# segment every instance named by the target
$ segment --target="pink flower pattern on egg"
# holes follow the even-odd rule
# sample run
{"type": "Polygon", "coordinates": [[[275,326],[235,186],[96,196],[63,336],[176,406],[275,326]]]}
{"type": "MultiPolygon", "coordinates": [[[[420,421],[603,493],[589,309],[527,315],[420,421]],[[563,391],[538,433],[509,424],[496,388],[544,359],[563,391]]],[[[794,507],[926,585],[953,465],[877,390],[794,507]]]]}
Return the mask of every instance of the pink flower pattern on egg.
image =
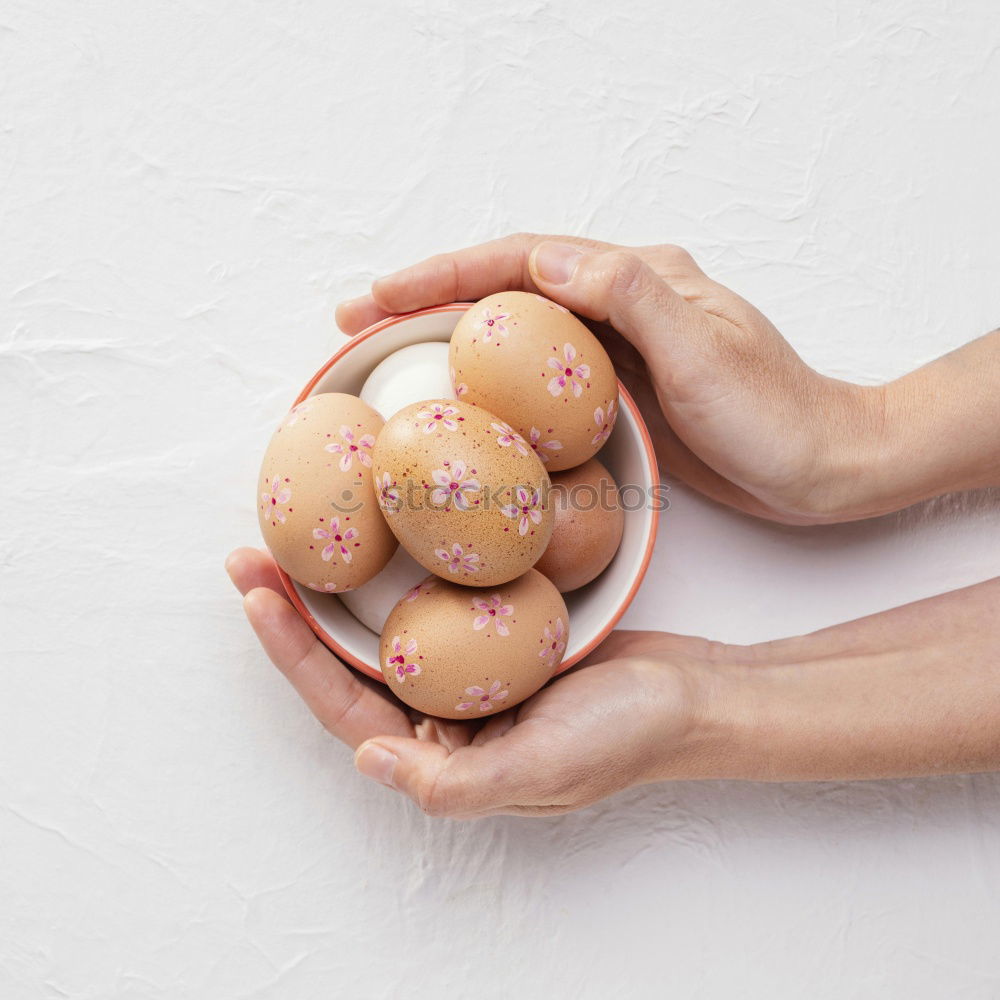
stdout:
{"type": "Polygon", "coordinates": [[[545,660],[546,666],[554,667],[560,659],[562,654],[566,647],[565,636],[565,631],[561,617],[557,617],[553,632],[546,626],[544,630],[544,646],[539,652],[539,657],[545,660]]]}
{"type": "Polygon", "coordinates": [[[481,491],[481,485],[478,480],[472,477],[466,478],[467,467],[463,461],[444,462],[445,468],[434,470],[431,475],[436,486],[431,493],[431,502],[448,510],[448,504],[453,504],[456,510],[467,511],[471,505],[468,495],[481,491]]]}
{"type": "Polygon", "coordinates": [[[550,308],[554,308],[557,310],[568,314],[569,310],[560,304],[535,293],[536,298],[550,308]]]}
{"type": "Polygon", "coordinates": [[[611,400],[607,405],[606,411],[601,407],[597,407],[594,412],[594,420],[598,430],[591,442],[592,445],[602,445],[609,437],[614,427],[617,416],[615,401],[611,400]]]}
{"type": "MultiPolygon", "coordinates": [[[[273,526],[279,523],[283,525],[286,521],[286,513],[280,509],[288,504],[292,497],[292,491],[287,485],[283,485],[282,477],[274,476],[268,489],[261,493],[262,510],[268,511],[273,526]]],[[[283,481],[287,483],[287,479],[283,481]]]]}
{"type": "Polygon", "coordinates": [[[509,694],[509,689],[502,689],[501,681],[495,680],[488,691],[479,686],[470,686],[465,691],[465,695],[472,696],[473,700],[465,700],[456,705],[456,711],[465,711],[478,704],[480,713],[492,710],[494,703],[505,700],[509,694]]]}
{"type": "Polygon", "coordinates": [[[529,433],[530,445],[544,464],[547,464],[552,456],[547,452],[555,452],[561,450],[563,446],[561,442],[555,439],[544,442],[541,441],[542,432],[539,429],[532,426],[529,433]]]}
{"type": "Polygon", "coordinates": [[[499,594],[494,594],[488,599],[478,598],[473,600],[473,607],[480,612],[473,622],[473,628],[478,631],[488,626],[492,620],[495,626],[496,633],[503,637],[509,636],[510,632],[503,618],[512,616],[514,612],[513,605],[503,603],[499,594]]]}
{"type": "Polygon", "coordinates": [[[573,365],[578,353],[571,343],[565,343],[563,349],[563,358],[562,362],[558,357],[551,357],[546,361],[549,368],[560,373],[551,379],[548,385],[548,390],[555,398],[560,396],[568,386],[574,397],[580,398],[584,388],[584,383],[590,376],[590,369],[588,365],[581,363],[573,365]]]}
{"type": "Polygon", "coordinates": [[[415,601],[422,593],[427,593],[436,585],[437,579],[435,578],[430,580],[426,580],[414,586],[405,594],[403,599],[409,602],[415,601]]]}
{"type": "Polygon", "coordinates": [[[510,319],[510,315],[499,310],[494,311],[485,307],[482,312],[482,316],[475,329],[483,331],[483,342],[490,342],[494,336],[501,337],[506,337],[509,332],[504,321],[510,319]]]}
{"type": "Polygon", "coordinates": [[[466,383],[457,383],[455,370],[452,366],[450,369],[450,377],[452,386],[456,397],[460,398],[468,392],[468,387],[466,383]]]}
{"type": "Polygon", "coordinates": [[[457,541],[452,546],[450,551],[443,548],[436,549],[435,554],[438,558],[447,563],[449,573],[456,574],[461,570],[470,573],[479,571],[479,555],[471,550],[466,551],[457,541]]]}
{"type": "Polygon", "coordinates": [[[515,491],[516,503],[500,507],[501,512],[507,517],[518,521],[518,531],[521,536],[527,535],[531,524],[539,525],[542,520],[542,513],[539,508],[540,502],[540,494],[538,490],[530,491],[522,486],[518,486],[515,491]]]}
{"type": "Polygon", "coordinates": [[[285,426],[290,427],[295,425],[302,414],[308,411],[312,408],[309,401],[303,401],[295,406],[290,410],[286,420],[285,426]]]}
{"type": "Polygon", "coordinates": [[[322,559],[327,562],[331,561],[338,553],[344,562],[350,564],[354,556],[346,544],[359,536],[359,532],[353,527],[342,530],[337,517],[331,517],[327,526],[313,529],[313,539],[320,541],[327,541],[327,545],[322,549],[321,554],[322,559]]]}
{"type": "Polygon", "coordinates": [[[389,473],[385,471],[380,478],[376,477],[376,486],[378,490],[378,504],[385,514],[390,515],[398,513],[400,508],[400,494],[389,473]]]}
{"type": "Polygon", "coordinates": [[[308,583],[304,585],[315,591],[327,593],[336,593],[339,589],[339,585],[332,582],[328,582],[322,585],[314,583],[308,583]]]}
{"type": "Polygon", "coordinates": [[[440,428],[450,431],[456,431],[459,426],[459,421],[464,420],[457,407],[433,403],[426,409],[421,410],[415,415],[419,421],[425,421],[423,432],[429,434],[440,428]]]}
{"type": "Polygon", "coordinates": [[[490,425],[494,431],[498,432],[497,443],[503,447],[509,447],[511,446],[523,456],[527,456],[529,452],[527,443],[522,436],[515,431],[510,425],[505,422],[501,421],[499,422],[494,422],[490,425]]]}
{"type": "Polygon", "coordinates": [[[387,669],[394,674],[399,682],[403,682],[408,676],[415,677],[421,673],[421,668],[419,664],[408,660],[416,654],[418,647],[416,639],[410,638],[404,646],[400,636],[396,635],[391,641],[391,655],[387,657],[387,669]]]}
{"type": "Polygon", "coordinates": [[[349,471],[355,458],[366,467],[372,466],[371,450],[375,443],[375,437],[370,434],[366,434],[357,439],[348,426],[342,425],[339,431],[343,443],[333,442],[326,445],[325,450],[332,453],[341,455],[339,466],[342,471],[349,471]]]}

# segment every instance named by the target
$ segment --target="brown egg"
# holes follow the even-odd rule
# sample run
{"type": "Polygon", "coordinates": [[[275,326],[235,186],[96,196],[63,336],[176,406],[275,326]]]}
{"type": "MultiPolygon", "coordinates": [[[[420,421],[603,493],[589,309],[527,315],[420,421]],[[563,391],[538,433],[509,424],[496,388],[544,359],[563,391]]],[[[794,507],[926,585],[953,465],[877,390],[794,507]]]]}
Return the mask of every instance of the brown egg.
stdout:
{"type": "Polygon", "coordinates": [[[273,436],[264,456],[258,488],[259,520],[264,540],[279,566],[295,581],[317,591],[332,592],[346,591],[362,585],[380,572],[398,546],[378,507],[371,476],[372,450],[384,419],[359,398],[338,392],[310,396],[289,413],[273,436]]]}
{"type": "Polygon", "coordinates": [[[550,480],[541,463],[522,438],[496,416],[469,403],[441,398],[407,406],[390,418],[378,436],[373,455],[373,470],[378,499],[391,529],[412,557],[429,571],[451,581],[476,586],[491,586],[514,579],[529,570],[547,547],[552,528],[552,514],[546,500],[550,480]]]}
{"type": "Polygon", "coordinates": [[[423,713],[451,719],[481,718],[514,706],[536,692],[552,676],[563,658],[568,637],[568,616],[565,604],[552,583],[539,573],[531,569],[521,577],[494,588],[472,588],[449,583],[432,575],[405,595],[389,615],[381,636],[380,665],[388,686],[405,703],[423,713]]]}
{"type": "Polygon", "coordinates": [[[551,476],[550,504],[553,508],[555,523],[550,543],[534,568],[542,573],[563,593],[577,589],[592,581],[608,566],[618,549],[624,529],[624,513],[620,505],[617,485],[607,470],[595,457],[580,466],[551,476]]]}
{"type": "Polygon", "coordinates": [[[463,315],[452,333],[449,358],[456,397],[488,409],[513,426],[538,454],[549,471],[563,470],[580,464],[595,454],[610,434],[617,416],[618,384],[613,366],[603,347],[586,326],[562,306],[535,294],[517,291],[494,294],[478,302],[463,315]]]}

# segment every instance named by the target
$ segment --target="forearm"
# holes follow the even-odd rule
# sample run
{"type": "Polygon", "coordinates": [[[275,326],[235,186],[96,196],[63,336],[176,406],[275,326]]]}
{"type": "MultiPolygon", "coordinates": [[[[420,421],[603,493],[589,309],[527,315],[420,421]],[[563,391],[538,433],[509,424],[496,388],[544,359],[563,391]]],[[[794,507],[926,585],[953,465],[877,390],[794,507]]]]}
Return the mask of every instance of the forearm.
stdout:
{"type": "Polygon", "coordinates": [[[947,492],[1000,485],[1000,331],[995,331],[883,387],[857,388],[856,424],[842,423],[843,435],[831,445],[832,478],[840,483],[841,517],[831,519],[847,520],[880,515],[947,492]]]}
{"type": "Polygon", "coordinates": [[[665,764],[663,777],[724,777],[757,780],[847,780],[1000,770],[1000,578],[806,636],[749,648],[706,678],[697,723],[691,728],[690,753],[675,755],[665,764]]]}

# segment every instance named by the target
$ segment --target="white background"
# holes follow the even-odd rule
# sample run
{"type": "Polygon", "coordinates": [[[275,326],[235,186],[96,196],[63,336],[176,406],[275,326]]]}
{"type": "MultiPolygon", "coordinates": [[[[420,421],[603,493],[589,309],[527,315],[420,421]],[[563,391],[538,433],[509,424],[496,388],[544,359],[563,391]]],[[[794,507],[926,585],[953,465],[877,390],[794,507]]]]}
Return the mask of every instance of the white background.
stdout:
{"type": "MultiPolygon", "coordinates": [[[[221,565],[231,546],[257,542],[254,475],[269,432],[301,385],[339,343],[332,307],[380,274],[432,253],[522,229],[685,244],[708,271],[761,306],[809,361],[825,372],[866,382],[889,379],[1000,324],[1000,13],[994,3],[830,0],[442,3],[0,0],[0,588],[0,996],[5,1000],[506,997],[997,998],[1000,994],[1000,777],[990,775],[848,785],[676,784],[633,790],[579,814],[543,820],[434,821],[353,772],[349,753],[326,736],[257,648],[221,565]]],[[[775,527],[719,509],[675,485],[649,578],[625,623],[745,642],[805,631],[1000,574],[1000,501],[989,494],[944,499],[879,521],[811,530],[775,527]]]]}

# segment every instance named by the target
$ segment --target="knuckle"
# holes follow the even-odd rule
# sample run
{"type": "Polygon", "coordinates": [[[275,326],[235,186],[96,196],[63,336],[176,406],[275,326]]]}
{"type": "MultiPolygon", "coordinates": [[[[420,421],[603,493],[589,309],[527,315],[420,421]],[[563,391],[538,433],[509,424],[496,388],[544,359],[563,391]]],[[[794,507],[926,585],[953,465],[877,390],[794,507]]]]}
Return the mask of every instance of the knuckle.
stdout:
{"type": "Polygon", "coordinates": [[[455,253],[440,253],[434,255],[427,260],[425,265],[430,272],[438,276],[437,280],[442,282],[441,294],[455,298],[460,297],[462,289],[461,272],[455,253]]]}
{"type": "Polygon", "coordinates": [[[353,678],[353,682],[344,693],[332,703],[330,711],[324,714],[320,721],[325,729],[336,737],[339,730],[358,706],[364,690],[358,681],[353,678]]]}
{"type": "Polygon", "coordinates": [[[510,242],[518,246],[530,248],[542,238],[538,234],[527,231],[519,231],[507,237],[510,242]]]}
{"type": "Polygon", "coordinates": [[[610,290],[613,295],[628,297],[636,294],[642,287],[645,272],[643,261],[637,256],[626,251],[613,251],[607,255],[606,262],[610,276],[610,290]]]}
{"type": "Polygon", "coordinates": [[[671,264],[676,267],[692,268],[696,266],[693,258],[689,252],[681,246],[672,244],[665,244],[660,247],[658,252],[664,261],[671,264]]]}
{"type": "Polygon", "coordinates": [[[425,814],[432,817],[447,817],[453,812],[454,786],[445,776],[447,771],[447,765],[434,772],[430,779],[420,783],[417,788],[415,797],[418,805],[425,814]]]}
{"type": "Polygon", "coordinates": [[[426,266],[436,268],[442,265],[450,262],[452,258],[451,254],[442,252],[433,255],[426,260],[426,266]]]}

